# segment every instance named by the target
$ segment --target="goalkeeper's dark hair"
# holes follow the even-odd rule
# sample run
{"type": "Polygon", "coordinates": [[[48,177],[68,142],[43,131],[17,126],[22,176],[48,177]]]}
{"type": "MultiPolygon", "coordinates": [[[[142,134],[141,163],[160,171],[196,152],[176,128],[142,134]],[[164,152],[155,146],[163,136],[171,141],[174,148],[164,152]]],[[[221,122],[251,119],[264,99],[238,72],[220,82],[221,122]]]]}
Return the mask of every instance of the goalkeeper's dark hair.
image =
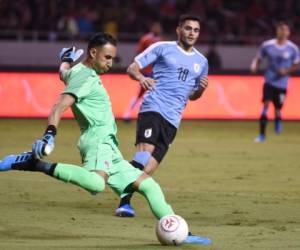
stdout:
{"type": "Polygon", "coordinates": [[[189,20],[193,21],[197,21],[199,24],[200,26],[200,18],[198,16],[189,14],[184,14],[180,16],[179,19],[178,26],[182,26],[185,22],[189,20]]]}
{"type": "Polygon", "coordinates": [[[91,48],[100,47],[101,47],[107,44],[107,43],[111,44],[115,46],[117,46],[117,40],[111,35],[107,33],[100,32],[95,34],[89,39],[88,46],[87,50],[90,51],[91,48]]]}

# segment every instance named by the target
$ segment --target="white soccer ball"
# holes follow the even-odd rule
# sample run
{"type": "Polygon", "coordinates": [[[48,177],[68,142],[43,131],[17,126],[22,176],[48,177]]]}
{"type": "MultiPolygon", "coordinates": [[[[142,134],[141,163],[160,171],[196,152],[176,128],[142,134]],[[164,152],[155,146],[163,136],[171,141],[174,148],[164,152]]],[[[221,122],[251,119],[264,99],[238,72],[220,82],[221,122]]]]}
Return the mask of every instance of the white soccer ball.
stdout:
{"type": "Polygon", "coordinates": [[[156,229],[156,234],[158,239],[162,245],[178,245],[182,244],[187,237],[189,232],[187,223],[186,222],[181,216],[175,215],[167,215],[163,217],[162,217],[157,224],[156,229]]]}

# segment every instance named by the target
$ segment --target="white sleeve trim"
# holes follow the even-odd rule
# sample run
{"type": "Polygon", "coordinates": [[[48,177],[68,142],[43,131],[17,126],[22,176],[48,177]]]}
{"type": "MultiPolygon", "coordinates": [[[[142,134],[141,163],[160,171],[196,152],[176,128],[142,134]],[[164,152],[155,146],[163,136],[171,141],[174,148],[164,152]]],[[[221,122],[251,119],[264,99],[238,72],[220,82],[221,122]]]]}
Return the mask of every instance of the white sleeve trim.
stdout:
{"type": "Polygon", "coordinates": [[[138,64],[139,68],[142,69],[144,68],[140,62],[137,57],[135,57],[134,62],[138,64]]]}

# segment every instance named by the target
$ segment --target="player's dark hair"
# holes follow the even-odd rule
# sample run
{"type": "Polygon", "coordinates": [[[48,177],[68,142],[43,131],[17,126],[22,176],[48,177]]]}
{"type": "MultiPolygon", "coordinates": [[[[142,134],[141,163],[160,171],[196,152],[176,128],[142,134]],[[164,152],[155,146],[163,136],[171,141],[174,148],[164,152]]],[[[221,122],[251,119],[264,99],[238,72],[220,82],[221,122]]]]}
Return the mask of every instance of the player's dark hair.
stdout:
{"type": "Polygon", "coordinates": [[[100,47],[101,47],[108,43],[109,43],[115,46],[117,45],[117,40],[111,35],[107,33],[100,32],[95,34],[89,39],[88,46],[88,52],[91,48],[100,47]]]}
{"type": "Polygon", "coordinates": [[[179,18],[179,20],[178,25],[181,26],[188,20],[197,21],[199,24],[200,26],[200,18],[197,16],[196,15],[184,14],[185,15],[181,15],[179,18]]]}
{"type": "Polygon", "coordinates": [[[288,22],[283,20],[280,21],[279,21],[276,23],[276,27],[284,26],[287,25],[285,26],[290,26],[288,22]]]}

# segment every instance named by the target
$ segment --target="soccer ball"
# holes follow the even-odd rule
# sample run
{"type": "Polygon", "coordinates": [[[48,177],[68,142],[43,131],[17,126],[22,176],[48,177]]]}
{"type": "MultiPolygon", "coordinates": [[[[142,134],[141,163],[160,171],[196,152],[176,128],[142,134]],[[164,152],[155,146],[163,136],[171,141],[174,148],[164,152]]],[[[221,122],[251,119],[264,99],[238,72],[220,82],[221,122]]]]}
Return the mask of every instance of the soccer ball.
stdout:
{"type": "Polygon", "coordinates": [[[162,245],[178,245],[182,244],[185,239],[187,238],[189,230],[188,231],[188,226],[186,222],[181,216],[175,215],[167,215],[163,217],[162,217],[157,224],[156,229],[156,234],[158,239],[162,245]]]}

